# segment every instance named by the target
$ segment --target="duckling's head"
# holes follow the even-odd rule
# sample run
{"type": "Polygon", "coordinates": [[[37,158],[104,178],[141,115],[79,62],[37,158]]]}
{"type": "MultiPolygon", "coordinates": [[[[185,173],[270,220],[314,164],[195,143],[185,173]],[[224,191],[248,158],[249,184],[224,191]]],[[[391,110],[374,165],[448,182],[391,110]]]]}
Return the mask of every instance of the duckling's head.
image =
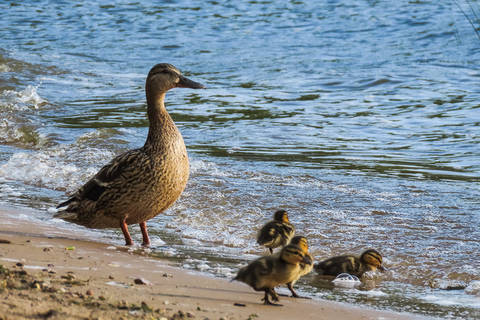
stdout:
{"type": "Polygon", "coordinates": [[[156,92],[163,93],[173,88],[177,87],[197,89],[206,88],[201,84],[193,81],[189,79],[182,75],[180,71],[174,66],[170,64],[166,63],[161,63],[154,66],[149,72],[146,82],[146,86],[147,92],[156,92]]]}
{"type": "Polygon", "coordinates": [[[274,214],[274,220],[280,222],[289,223],[289,220],[287,211],[283,210],[277,210],[274,214]]]}
{"type": "Polygon", "coordinates": [[[308,251],[304,250],[304,247],[292,244],[288,244],[290,245],[285,246],[280,253],[280,255],[281,259],[290,264],[297,264],[301,263],[312,264],[312,259],[310,255],[309,256],[308,251]]]}
{"type": "Polygon", "coordinates": [[[364,263],[375,267],[382,271],[385,271],[385,269],[382,265],[382,258],[381,254],[377,251],[373,249],[369,249],[365,251],[364,251],[360,257],[360,260],[364,263]]]}
{"type": "Polygon", "coordinates": [[[290,240],[290,244],[295,245],[301,248],[302,250],[302,252],[307,253],[308,251],[308,243],[306,237],[302,236],[295,236],[290,240]]]}

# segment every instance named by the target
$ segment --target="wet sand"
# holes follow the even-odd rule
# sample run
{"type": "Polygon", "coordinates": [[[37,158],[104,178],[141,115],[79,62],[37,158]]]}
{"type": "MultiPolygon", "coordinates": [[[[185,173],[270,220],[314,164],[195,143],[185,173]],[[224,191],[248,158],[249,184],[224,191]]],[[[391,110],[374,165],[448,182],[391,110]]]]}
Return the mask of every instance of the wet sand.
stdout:
{"type": "Polygon", "coordinates": [[[15,217],[25,213],[25,209],[1,208],[0,213],[0,290],[0,320],[13,319],[287,319],[406,319],[422,318],[413,315],[373,310],[335,302],[281,297],[282,307],[264,306],[261,301],[262,294],[241,283],[233,282],[169,265],[168,261],[151,258],[141,248],[131,249],[106,243],[95,242],[61,229],[43,225],[15,217]]]}

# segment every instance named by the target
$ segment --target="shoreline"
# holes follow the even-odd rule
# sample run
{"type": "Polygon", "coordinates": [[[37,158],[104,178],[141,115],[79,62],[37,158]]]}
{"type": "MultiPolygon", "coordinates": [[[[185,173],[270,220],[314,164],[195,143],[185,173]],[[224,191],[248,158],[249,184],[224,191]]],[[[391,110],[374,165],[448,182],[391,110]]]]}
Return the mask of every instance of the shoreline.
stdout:
{"type": "Polygon", "coordinates": [[[300,319],[333,319],[420,319],[425,317],[413,314],[377,310],[336,302],[313,299],[300,299],[281,297],[282,307],[265,306],[261,301],[263,295],[244,284],[173,266],[168,261],[150,257],[139,247],[133,249],[89,240],[83,235],[69,234],[69,230],[14,217],[26,213],[26,208],[0,208],[0,266],[0,316],[1,320],[14,319],[177,319],[300,319]]]}

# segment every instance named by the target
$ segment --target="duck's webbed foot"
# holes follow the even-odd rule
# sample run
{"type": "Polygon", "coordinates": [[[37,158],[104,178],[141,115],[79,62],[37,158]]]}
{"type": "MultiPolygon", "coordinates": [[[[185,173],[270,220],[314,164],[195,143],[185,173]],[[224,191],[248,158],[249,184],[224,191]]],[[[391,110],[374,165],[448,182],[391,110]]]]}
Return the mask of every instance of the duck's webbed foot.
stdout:
{"type": "MultiPolygon", "coordinates": [[[[261,300],[264,301],[265,306],[266,305],[278,306],[282,306],[281,304],[277,304],[270,301],[269,299],[269,295],[272,295],[272,289],[265,289],[265,294],[263,299],[261,300]]],[[[273,294],[276,296],[277,300],[274,301],[278,301],[278,296],[277,296],[275,292],[273,290],[273,294]]]]}

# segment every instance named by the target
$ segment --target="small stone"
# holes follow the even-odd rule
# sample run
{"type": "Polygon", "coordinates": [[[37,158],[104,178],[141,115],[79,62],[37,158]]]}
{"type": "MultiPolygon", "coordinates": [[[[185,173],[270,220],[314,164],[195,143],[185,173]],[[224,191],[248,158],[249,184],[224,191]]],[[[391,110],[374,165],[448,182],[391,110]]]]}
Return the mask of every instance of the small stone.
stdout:
{"type": "Polygon", "coordinates": [[[25,266],[24,265],[23,263],[19,262],[18,263],[17,261],[16,266],[21,267],[25,266]]]}
{"type": "Polygon", "coordinates": [[[46,252],[50,252],[51,250],[51,248],[47,247],[43,248],[43,251],[46,252]]]}
{"type": "Polygon", "coordinates": [[[98,297],[100,299],[98,300],[104,301],[107,299],[102,295],[98,297]]]}
{"type": "Polygon", "coordinates": [[[236,306],[243,307],[247,306],[245,304],[241,303],[235,303],[232,305],[236,306]]]}
{"type": "Polygon", "coordinates": [[[89,288],[86,292],[86,295],[89,296],[93,296],[93,291],[90,289],[89,288]]]}
{"type": "Polygon", "coordinates": [[[112,280],[115,278],[111,275],[109,275],[109,279],[112,280]]]}
{"type": "Polygon", "coordinates": [[[4,239],[0,239],[0,244],[11,244],[11,241],[9,240],[4,239]]]}
{"type": "Polygon", "coordinates": [[[142,278],[136,278],[135,280],[134,278],[134,283],[140,285],[146,285],[150,284],[150,282],[142,278]]]}
{"type": "Polygon", "coordinates": [[[189,312],[187,312],[186,315],[188,318],[194,318],[195,316],[193,313],[189,312]]]}

